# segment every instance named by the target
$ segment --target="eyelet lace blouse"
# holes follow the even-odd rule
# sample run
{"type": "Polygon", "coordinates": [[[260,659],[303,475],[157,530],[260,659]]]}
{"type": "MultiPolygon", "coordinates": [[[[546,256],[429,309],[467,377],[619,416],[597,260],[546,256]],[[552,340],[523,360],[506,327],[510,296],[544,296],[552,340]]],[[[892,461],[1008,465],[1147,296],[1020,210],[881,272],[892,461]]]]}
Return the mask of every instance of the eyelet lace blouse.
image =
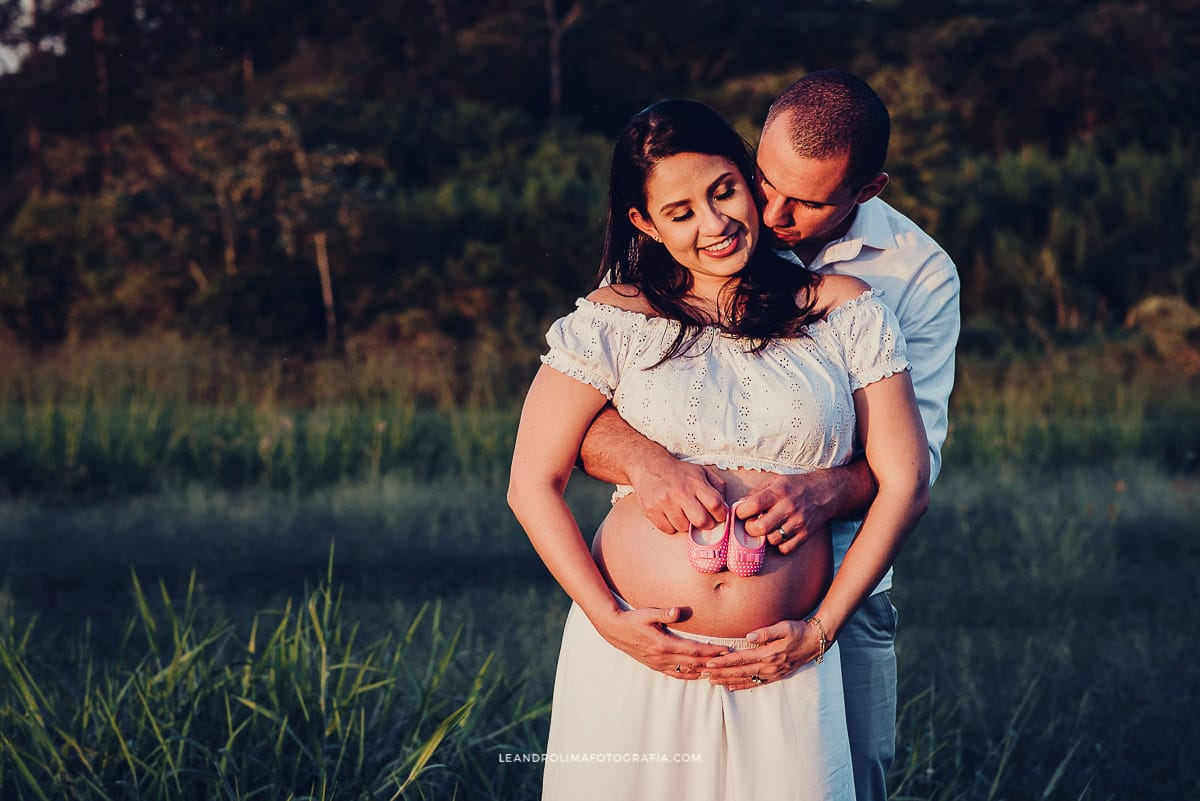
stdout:
{"type": "MultiPolygon", "coordinates": [[[[679,323],[579,298],[575,311],[555,322],[546,335],[550,350],[541,359],[545,364],[602,392],[631,426],[684,461],[730,469],[752,469],[793,475],[849,462],[855,448],[856,422],[851,392],[909,367],[898,322],[875,291],[867,291],[806,327],[806,335],[772,341],[759,353],[750,353],[750,344],[722,333],[717,326],[705,326],[698,340],[685,352],[653,368],[678,333],[679,323]]],[[[630,487],[618,487],[613,500],[632,492],[630,487]]]]}

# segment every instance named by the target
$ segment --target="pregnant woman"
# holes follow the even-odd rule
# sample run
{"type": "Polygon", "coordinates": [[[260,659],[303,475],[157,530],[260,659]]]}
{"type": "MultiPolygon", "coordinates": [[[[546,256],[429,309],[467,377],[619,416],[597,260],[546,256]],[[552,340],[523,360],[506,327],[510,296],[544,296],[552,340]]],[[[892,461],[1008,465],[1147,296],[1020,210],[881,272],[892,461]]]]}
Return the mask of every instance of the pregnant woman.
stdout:
{"type": "Polygon", "coordinates": [[[629,120],[614,149],[603,274],[613,278],[553,325],[547,336],[550,348],[526,398],[515,447],[508,501],[541,557],[573,602],[565,627],[556,680],[543,798],[567,801],[627,799],[853,799],[837,646],[828,641],[878,582],[927,504],[928,455],[896,320],[865,284],[851,277],[818,275],[783,262],[760,245],[748,146],[717,114],[702,104],[674,99],[653,105],[629,120]],[[814,536],[788,556],[745,536],[731,514],[717,531],[662,534],[645,519],[627,487],[621,489],[589,548],[562,495],[585,432],[598,411],[609,401],[631,425],[682,458],[721,470],[729,504],[772,476],[843,464],[861,446],[880,489],[834,582],[829,536],[814,536]],[[751,646],[744,633],[786,619],[806,619],[822,633],[823,653],[775,682],[752,677],[753,689],[735,692],[707,681],[689,665],[657,673],[620,649],[637,637],[639,607],[678,607],[682,614],[672,633],[731,651],[751,646]]]}

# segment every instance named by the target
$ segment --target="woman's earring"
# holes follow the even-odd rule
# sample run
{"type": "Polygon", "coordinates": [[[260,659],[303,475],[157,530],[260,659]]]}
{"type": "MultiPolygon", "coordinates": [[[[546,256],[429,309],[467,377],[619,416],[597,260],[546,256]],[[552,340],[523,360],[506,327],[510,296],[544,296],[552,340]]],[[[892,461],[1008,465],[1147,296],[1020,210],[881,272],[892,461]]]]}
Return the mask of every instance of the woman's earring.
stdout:
{"type": "Polygon", "coordinates": [[[662,240],[658,234],[652,234],[651,236],[654,241],[660,244],[662,240]]]}

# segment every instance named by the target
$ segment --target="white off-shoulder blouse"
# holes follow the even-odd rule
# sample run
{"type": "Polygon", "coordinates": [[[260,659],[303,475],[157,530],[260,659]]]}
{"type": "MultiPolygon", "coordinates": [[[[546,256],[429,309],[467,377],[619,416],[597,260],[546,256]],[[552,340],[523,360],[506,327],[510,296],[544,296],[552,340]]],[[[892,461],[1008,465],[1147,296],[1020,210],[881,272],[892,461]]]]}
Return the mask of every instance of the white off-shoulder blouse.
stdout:
{"type": "MultiPolygon", "coordinates": [[[[757,353],[750,352],[751,344],[723,334],[717,326],[705,326],[698,340],[685,352],[655,367],[678,333],[679,323],[580,298],[574,312],[554,322],[547,334],[548,350],[541,362],[602,392],[629,424],[682,460],[729,469],[752,469],[793,475],[849,462],[857,444],[853,391],[910,367],[898,321],[874,291],[867,291],[806,327],[805,335],[773,341],[757,353]]],[[[631,491],[620,486],[614,499],[631,491]]]]}

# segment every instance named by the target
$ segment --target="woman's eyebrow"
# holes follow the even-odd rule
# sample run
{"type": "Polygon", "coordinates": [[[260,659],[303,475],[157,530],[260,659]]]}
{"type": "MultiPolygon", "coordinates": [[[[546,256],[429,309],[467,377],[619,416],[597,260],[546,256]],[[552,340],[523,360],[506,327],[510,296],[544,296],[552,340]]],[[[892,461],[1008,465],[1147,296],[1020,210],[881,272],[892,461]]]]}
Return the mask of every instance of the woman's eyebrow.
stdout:
{"type": "MultiPolygon", "coordinates": [[[[668,211],[677,207],[688,205],[691,201],[687,200],[678,200],[667,203],[660,207],[660,213],[667,213],[668,211]]],[[[733,172],[725,172],[708,185],[707,191],[711,193],[718,185],[732,177],[733,172]]]]}

